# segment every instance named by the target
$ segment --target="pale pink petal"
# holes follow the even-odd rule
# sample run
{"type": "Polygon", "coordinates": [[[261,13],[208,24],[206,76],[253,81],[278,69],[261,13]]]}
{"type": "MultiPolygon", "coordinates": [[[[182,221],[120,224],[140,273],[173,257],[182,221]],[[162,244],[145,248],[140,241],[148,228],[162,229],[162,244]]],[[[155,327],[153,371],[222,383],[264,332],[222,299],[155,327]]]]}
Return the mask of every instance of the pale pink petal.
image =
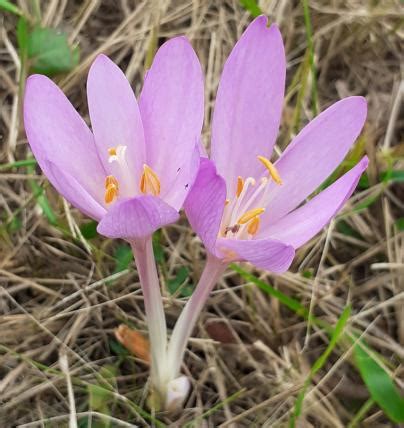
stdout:
{"type": "Polygon", "coordinates": [[[355,189],[362,173],[366,168],[368,164],[368,160],[365,156],[357,165],[331,185],[304,205],[292,212],[260,232],[260,236],[266,236],[286,242],[296,248],[300,247],[318,233],[337,213],[343,206],[355,189]]]}
{"type": "Polygon", "coordinates": [[[24,101],[24,124],[29,144],[33,153],[45,175],[51,175],[44,160],[49,160],[58,166],[61,170],[70,175],[97,201],[102,203],[103,197],[105,172],[97,153],[93,135],[83,120],[60,89],[47,77],[40,75],[32,75],[27,79],[24,101]]]}
{"type": "Polygon", "coordinates": [[[110,238],[134,239],[149,236],[160,227],[173,223],[178,220],[179,216],[178,212],[159,198],[147,195],[119,201],[114,203],[100,222],[96,230],[100,233],[110,238]]]}
{"type": "Polygon", "coordinates": [[[275,164],[283,181],[282,185],[271,184],[268,208],[262,219],[263,228],[267,225],[272,224],[299,205],[307,197],[332,173],[341,162],[360,133],[366,118],[366,100],[362,97],[355,96],[346,98],[334,104],[309,123],[295,138],[275,164]]]}
{"type": "MultiPolygon", "coordinates": [[[[90,69],[87,82],[87,92],[89,111],[94,135],[101,159],[107,171],[113,175],[118,175],[114,170],[117,164],[108,162],[108,149],[119,145],[126,146],[126,160],[133,179],[133,186],[137,187],[145,159],[145,148],[143,128],[136,98],[129,83],[121,69],[106,56],[101,54],[97,56],[90,69]]],[[[133,187],[129,190],[134,191],[133,187]]]]}
{"type": "Polygon", "coordinates": [[[190,161],[187,161],[183,166],[178,169],[176,178],[169,189],[167,189],[165,194],[161,194],[161,198],[168,204],[178,211],[181,209],[187,196],[191,189],[199,170],[200,160],[199,146],[195,146],[193,156],[190,161]]]}
{"type": "Polygon", "coordinates": [[[201,162],[198,174],[193,186],[185,202],[184,206],[187,217],[193,229],[199,236],[208,250],[213,254],[215,251],[215,244],[219,230],[224,208],[226,196],[226,186],[223,178],[216,173],[216,169],[213,163],[205,158],[201,158],[201,162]]]}
{"type": "Polygon", "coordinates": [[[229,261],[247,261],[259,268],[265,269],[277,273],[283,273],[289,268],[293,260],[295,252],[292,246],[276,240],[267,239],[242,240],[223,238],[219,238],[216,243],[216,255],[221,254],[223,258],[229,261]]]}
{"type": "Polygon", "coordinates": [[[48,175],[49,180],[59,193],[70,203],[86,215],[98,221],[106,214],[106,209],[87,193],[87,192],[73,176],[63,170],[55,164],[53,162],[45,160],[44,162],[48,175]]]}
{"type": "MultiPolygon", "coordinates": [[[[204,107],[204,94],[202,70],[198,59],[189,42],[183,37],[177,37],[167,42],[157,51],[151,68],[147,74],[139,102],[140,109],[145,133],[147,162],[158,175],[161,181],[161,193],[164,194],[171,189],[177,177],[178,169],[183,167],[192,160],[195,146],[200,136],[203,121],[204,107]]],[[[190,177],[187,181],[192,181],[190,177]]]]}
{"type": "Polygon", "coordinates": [[[267,18],[262,16],[255,19],[248,27],[232,51],[224,67],[217,94],[212,126],[211,159],[215,162],[219,174],[225,178],[228,189],[228,196],[232,197],[235,191],[238,176],[245,178],[249,176],[257,177],[261,175],[264,169],[257,159],[258,154],[269,158],[278,133],[284,94],[286,65],[284,47],[279,29],[274,24],[267,28],[267,18]]]}

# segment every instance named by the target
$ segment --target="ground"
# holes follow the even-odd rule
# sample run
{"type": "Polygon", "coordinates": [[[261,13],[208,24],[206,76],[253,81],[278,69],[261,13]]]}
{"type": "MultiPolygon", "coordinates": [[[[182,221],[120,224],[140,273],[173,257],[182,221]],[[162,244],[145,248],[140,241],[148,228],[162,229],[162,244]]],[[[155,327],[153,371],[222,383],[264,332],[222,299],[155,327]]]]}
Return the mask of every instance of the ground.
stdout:
{"type": "MultiPolygon", "coordinates": [[[[287,92],[278,147],[282,151],[296,132],[316,114],[334,102],[347,95],[364,95],[370,108],[364,132],[336,176],[340,174],[366,153],[370,160],[368,171],[348,205],[324,231],[299,250],[290,271],[278,276],[243,265],[241,272],[229,269],[212,294],[189,344],[182,371],[192,379],[192,391],[182,412],[175,414],[153,413],[147,406],[148,366],[127,352],[115,339],[114,330],[122,322],[147,335],[141,291],[127,244],[97,236],[93,223],[63,201],[31,162],[21,116],[21,95],[27,66],[17,42],[17,13],[2,11],[0,35],[0,378],[0,426],[5,427],[68,426],[74,400],[79,426],[139,426],[280,427],[290,425],[300,390],[306,393],[296,424],[301,427],[394,427],[390,409],[381,410],[374,371],[394,380],[397,390],[403,387],[404,312],[403,307],[404,266],[403,137],[404,124],[402,103],[403,7],[399,0],[273,1],[259,1],[260,10],[280,26],[287,53],[287,92]],[[357,346],[365,340],[377,363],[376,368],[360,366],[357,346]],[[341,314],[344,331],[334,344],[333,331],[341,314]]],[[[89,120],[84,88],[89,65],[100,51],[110,56],[124,71],[138,94],[156,45],[173,36],[185,33],[198,53],[206,78],[206,114],[203,141],[208,148],[210,117],[220,72],[227,55],[257,10],[254,1],[99,1],[18,1],[24,15],[67,34],[70,45],[78,46],[80,57],[54,78],[85,118],[89,120]]],[[[161,277],[169,326],[173,325],[204,265],[204,249],[182,216],[181,222],[155,235],[155,251],[161,277]]]]}

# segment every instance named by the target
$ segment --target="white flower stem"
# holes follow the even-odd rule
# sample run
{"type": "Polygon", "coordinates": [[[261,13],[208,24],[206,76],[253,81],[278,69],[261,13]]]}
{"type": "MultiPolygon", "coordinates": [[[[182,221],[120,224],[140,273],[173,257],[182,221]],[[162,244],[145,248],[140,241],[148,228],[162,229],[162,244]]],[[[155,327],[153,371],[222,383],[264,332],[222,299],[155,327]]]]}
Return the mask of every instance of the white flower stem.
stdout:
{"type": "Polygon", "coordinates": [[[225,270],[228,264],[217,258],[209,254],[204,270],[198,283],[191,297],[185,306],[174,328],[168,347],[168,371],[171,379],[175,379],[179,374],[182,361],[188,340],[190,336],[201,311],[216,283],[225,270]]]}
{"type": "Polygon", "coordinates": [[[166,377],[167,373],[165,369],[166,365],[167,349],[167,330],[164,310],[160,287],[152,245],[152,238],[150,236],[142,239],[137,239],[130,242],[132,247],[143,293],[146,317],[149,331],[149,337],[151,353],[151,377],[153,385],[161,394],[165,394],[166,377]]]}

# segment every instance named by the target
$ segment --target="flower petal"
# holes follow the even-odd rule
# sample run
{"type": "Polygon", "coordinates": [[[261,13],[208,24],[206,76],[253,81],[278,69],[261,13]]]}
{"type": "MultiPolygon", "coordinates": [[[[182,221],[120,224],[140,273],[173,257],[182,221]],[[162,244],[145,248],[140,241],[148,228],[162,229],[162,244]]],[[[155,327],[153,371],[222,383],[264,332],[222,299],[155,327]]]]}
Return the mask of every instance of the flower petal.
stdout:
{"type": "Polygon", "coordinates": [[[195,146],[200,136],[203,121],[204,107],[204,94],[202,70],[198,59],[193,49],[185,37],[177,37],[163,44],[156,54],[151,68],[148,72],[145,80],[139,103],[144,129],[147,146],[147,162],[160,177],[162,194],[166,193],[172,186],[176,179],[178,168],[182,168],[192,159],[195,146]]]}
{"type": "Polygon", "coordinates": [[[269,239],[242,240],[223,238],[219,238],[216,243],[217,252],[221,253],[223,257],[231,261],[247,261],[253,264],[259,268],[265,269],[277,273],[283,273],[289,268],[294,258],[295,252],[293,247],[277,240],[269,239]]]}
{"type": "Polygon", "coordinates": [[[46,169],[49,173],[48,177],[52,184],[61,195],[70,203],[86,215],[98,221],[106,214],[106,209],[102,206],[92,197],[89,194],[72,175],[64,171],[58,166],[52,162],[45,160],[46,169]]]}
{"type": "Polygon", "coordinates": [[[93,130],[100,157],[107,171],[114,175],[114,165],[108,162],[108,149],[120,145],[127,146],[126,153],[126,159],[129,169],[133,175],[133,187],[127,190],[132,193],[140,179],[141,173],[145,159],[145,146],[143,128],[137,102],[131,86],[120,68],[106,56],[101,54],[97,56],[90,69],[87,82],[87,92],[89,111],[93,130]]]}
{"type": "Polygon", "coordinates": [[[51,175],[44,160],[49,160],[57,165],[62,170],[74,178],[93,198],[99,202],[103,200],[103,183],[105,175],[104,169],[98,157],[92,133],[80,116],[60,89],[47,77],[40,75],[32,75],[27,79],[24,102],[24,124],[29,144],[33,153],[45,175],[51,175]]]}
{"type": "Polygon", "coordinates": [[[110,238],[134,239],[148,236],[161,227],[174,222],[178,220],[179,216],[178,212],[158,197],[146,195],[120,201],[116,202],[102,219],[97,228],[97,232],[110,238]]]}
{"type": "Polygon", "coordinates": [[[360,133],[366,118],[366,100],[362,97],[355,96],[346,98],[334,104],[309,123],[295,138],[282,155],[275,165],[283,181],[283,185],[271,184],[268,213],[262,217],[262,228],[273,223],[295,208],[319,186],[335,169],[341,162],[360,133]]]}
{"type": "Polygon", "coordinates": [[[244,178],[250,176],[258,177],[264,172],[264,168],[257,160],[258,154],[269,158],[278,133],[284,94],[286,65],[285,54],[281,34],[276,25],[267,26],[267,18],[263,16],[257,18],[250,24],[233,49],[224,67],[217,94],[212,126],[212,141],[211,158],[215,161],[219,174],[226,179],[229,197],[235,193],[238,175],[244,178]]]}
{"type": "Polygon", "coordinates": [[[192,228],[199,236],[208,250],[214,254],[215,249],[215,244],[223,213],[226,196],[226,186],[224,180],[216,173],[216,169],[212,161],[202,157],[198,174],[184,205],[185,211],[192,228]]]}
{"type": "Polygon", "coordinates": [[[161,198],[168,204],[178,211],[182,208],[185,200],[192,187],[193,184],[198,173],[200,162],[200,152],[197,144],[194,149],[194,153],[189,163],[188,160],[183,166],[178,169],[176,177],[170,189],[167,189],[167,193],[161,195],[161,198]]]}
{"type": "Polygon", "coordinates": [[[368,160],[365,156],[357,165],[331,185],[304,205],[289,214],[264,230],[260,232],[260,236],[266,236],[286,242],[296,248],[300,247],[320,231],[343,206],[355,189],[362,173],[366,168],[368,164],[368,160]]]}

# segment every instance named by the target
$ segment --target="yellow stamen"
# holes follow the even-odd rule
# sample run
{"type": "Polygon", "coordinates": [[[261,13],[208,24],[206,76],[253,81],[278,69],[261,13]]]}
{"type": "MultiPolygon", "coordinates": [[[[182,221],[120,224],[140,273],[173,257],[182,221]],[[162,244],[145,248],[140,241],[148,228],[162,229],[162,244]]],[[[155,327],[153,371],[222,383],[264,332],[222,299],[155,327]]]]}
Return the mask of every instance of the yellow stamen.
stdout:
{"type": "Polygon", "coordinates": [[[240,195],[244,187],[244,181],[242,177],[240,176],[238,176],[237,183],[236,197],[238,198],[240,195]]]}
{"type": "Polygon", "coordinates": [[[249,222],[249,221],[263,213],[265,210],[265,208],[257,208],[248,211],[241,216],[238,220],[237,223],[240,224],[245,224],[249,222]]]}
{"type": "Polygon", "coordinates": [[[230,199],[226,199],[225,202],[225,206],[226,206],[230,203],[230,199]]]}
{"type": "Polygon", "coordinates": [[[262,162],[263,164],[267,169],[271,177],[275,182],[276,184],[280,185],[282,184],[282,180],[276,168],[270,161],[270,160],[265,157],[261,156],[258,156],[258,160],[262,162]]]}
{"type": "Polygon", "coordinates": [[[117,151],[115,147],[110,147],[112,148],[108,148],[108,152],[109,156],[115,156],[117,155],[117,151]]]}
{"type": "Polygon", "coordinates": [[[259,228],[260,223],[260,219],[259,216],[257,216],[253,218],[248,225],[247,230],[247,231],[249,234],[254,236],[257,232],[259,228]]]}
{"type": "Polygon", "coordinates": [[[118,194],[118,190],[116,186],[113,183],[106,188],[104,199],[107,204],[111,203],[116,198],[118,194]]]}
{"type": "Polygon", "coordinates": [[[146,187],[145,174],[143,173],[141,177],[140,184],[140,190],[142,193],[146,193],[146,187]]]}
{"type": "Polygon", "coordinates": [[[106,188],[112,184],[116,186],[117,189],[119,186],[119,184],[117,180],[114,176],[110,175],[108,175],[105,179],[105,188],[106,188]]]}
{"type": "Polygon", "coordinates": [[[118,196],[119,184],[117,180],[114,176],[110,175],[105,178],[105,192],[104,197],[105,203],[109,204],[110,203],[118,196]]]}
{"type": "Polygon", "coordinates": [[[160,193],[160,181],[157,174],[151,169],[148,165],[144,164],[143,169],[144,171],[141,177],[140,184],[140,189],[142,193],[146,193],[149,191],[154,196],[158,196],[160,193]]]}

